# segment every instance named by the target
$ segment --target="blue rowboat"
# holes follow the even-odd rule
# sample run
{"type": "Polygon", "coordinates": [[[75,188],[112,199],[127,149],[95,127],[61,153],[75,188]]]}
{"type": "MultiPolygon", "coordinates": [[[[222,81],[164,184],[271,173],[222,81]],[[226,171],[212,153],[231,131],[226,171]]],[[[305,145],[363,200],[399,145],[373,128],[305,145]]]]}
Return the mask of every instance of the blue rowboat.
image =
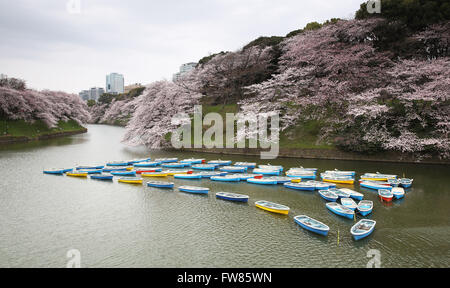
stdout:
{"type": "Polygon", "coordinates": [[[279,170],[269,169],[265,169],[257,168],[253,170],[253,173],[258,174],[264,175],[279,176],[281,172],[279,170]]]}
{"type": "Polygon", "coordinates": [[[220,192],[216,193],[216,195],[217,198],[229,201],[240,202],[248,202],[249,196],[240,194],[225,192],[220,192]]]}
{"type": "Polygon", "coordinates": [[[218,169],[220,170],[220,171],[232,173],[243,173],[247,172],[247,167],[229,166],[224,166],[218,169]]]}
{"type": "Polygon", "coordinates": [[[315,188],[315,190],[326,190],[337,187],[336,186],[336,184],[312,180],[308,180],[302,183],[310,183],[314,184],[315,188]]]}
{"type": "Polygon", "coordinates": [[[190,166],[188,163],[181,163],[175,162],[177,163],[168,163],[162,164],[160,165],[164,168],[182,168],[190,166]]]}
{"type": "Polygon", "coordinates": [[[248,183],[256,184],[267,185],[277,185],[278,182],[273,180],[267,179],[261,178],[263,179],[252,178],[250,178],[246,180],[248,183]]]}
{"type": "Polygon", "coordinates": [[[219,166],[225,166],[233,164],[231,160],[222,160],[218,159],[220,160],[214,160],[208,161],[208,164],[219,166]]]}
{"type": "Polygon", "coordinates": [[[100,180],[106,181],[113,180],[113,175],[109,174],[95,174],[90,176],[91,179],[100,180]]]}
{"type": "Polygon", "coordinates": [[[333,170],[328,170],[323,173],[328,174],[332,174],[338,176],[350,176],[354,178],[354,177],[356,173],[355,171],[343,171],[335,169],[333,170]]]}
{"type": "Polygon", "coordinates": [[[267,179],[277,181],[278,184],[291,183],[292,178],[288,177],[278,176],[271,176],[263,179],[267,179]]]}
{"type": "Polygon", "coordinates": [[[148,187],[161,188],[168,188],[170,189],[174,187],[174,183],[169,182],[157,181],[151,181],[146,183],[148,187]]]}
{"type": "Polygon", "coordinates": [[[196,164],[201,164],[206,160],[202,159],[194,159],[190,158],[192,159],[185,159],[180,161],[180,163],[191,164],[191,165],[196,164]]]}
{"type": "Polygon", "coordinates": [[[155,167],[160,165],[162,163],[158,162],[154,161],[155,162],[144,162],[136,163],[135,162],[134,167],[155,167]]]}
{"type": "Polygon", "coordinates": [[[342,189],[332,188],[328,190],[331,191],[336,194],[339,198],[349,198],[350,196],[350,194],[346,192],[341,190],[342,189]]]}
{"type": "Polygon", "coordinates": [[[177,189],[179,189],[179,191],[184,192],[196,194],[208,194],[209,192],[209,188],[202,187],[188,186],[181,186],[177,189]]]}
{"type": "Polygon", "coordinates": [[[102,169],[98,170],[77,170],[82,173],[86,173],[90,175],[91,174],[102,174],[103,170],[102,169]]]}
{"type": "Polygon", "coordinates": [[[240,182],[240,177],[238,176],[226,175],[228,176],[213,176],[209,178],[213,181],[231,182],[240,182]]]}
{"type": "Polygon", "coordinates": [[[359,213],[363,216],[365,216],[371,213],[373,209],[373,202],[369,200],[361,200],[358,204],[358,205],[357,209],[359,213]]]}
{"type": "Polygon", "coordinates": [[[59,168],[57,169],[52,169],[44,170],[43,172],[44,174],[57,175],[63,175],[64,173],[73,171],[73,169],[67,170],[69,169],[65,169],[59,168]]]}
{"type": "Polygon", "coordinates": [[[167,163],[171,163],[178,162],[178,158],[158,158],[154,160],[156,161],[154,162],[167,163]]]}
{"type": "Polygon", "coordinates": [[[364,196],[363,194],[347,188],[340,188],[339,190],[342,192],[349,194],[350,198],[360,201],[361,199],[362,201],[364,196]]]}
{"type": "Polygon", "coordinates": [[[308,191],[314,191],[315,189],[315,185],[311,183],[283,183],[284,187],[297,190],[308,191]]]}
{"type": "Polygon", "coordinates": [[[401,179],[388,179],[387,181],[390,186],[394,187],[398,187],[400,185],[401,181],[401,179]]]}
{"type": "Polygon", "coordinates": [[[392,190],[393,196],[394,194],[395,199],[400,199],[404,197],[405,193],[404,189],[400,187],[394,187],[392,190]]]}
{"type": "Polygon", "coordinates": [[[145,158],[147,159],[136,159],[127,161],[128,165],[132,165],[140,163],[147,162],[151,160],[150,158],[145,158]]]}
{"type": "Polygon", "coordinates": [[[376,221],[368,219],[362,219],[351,228],[350,231],[353,236],[354,240],[359,240],[368,236],[373,233],[376,223],[376,221]]]}
{"type": "Polygon", "coordinates": [[[201,175],[202,178],[206,178],[208,179],[212,177],[213,176],[224,176],[226,175],[222,175],[220,172],[199,172],[195,174],[200,175],[201,175]]]}
{"type": "Polygon", "coordinates": [[[357,206],[356,202],[353,199],[349,198],[341,198],[340,200],[342,205],[354,211],[356,210],[357,206]]]}
{"type": "Polygon", "coordinates": [[[212,171],[216,169],[217,166],[216,165],[208,164],[194,164],[196,165],[192,165],[192,169],[199,170],[208,170],[212,171]]]}
{"type": "Polygon", "coordinates": [[[233,176],[239,176],[241,181],[244,181],[248,179],[253,178],[256,176],[263,176],[260,174],[233,174],[233,176]]]}
{"type": "Polygon", "coordinates": [[[247,167],[248,169],[252,169],[256,167],[256,163],[244,162],[237,162],[233,165],[239,167],[247,167]]]}
{"type": "Polygon", "coordinates": [[[298,225],[307,230],[324,236],[327,236],[330,229],[328,226],[321,222],[309,217],[305,215],[294,216],[294,220],[298,225]]]}
{"type": "Polygon", "coordinates": [[[345,217],[349,219],[353,219],[355,214],[356,213],[352,210],[342,205],[335,202],[328,202],[330,203],[326,203],[326,205],[327,209],[340,216],[345,217]]]}
{"type": "Polygon", "coordinates": [[[176,179],[180,179],[197,180],[202,179],[202,175],[200,174],[175,174],[174,177],[176,179]]]}
{"type": "Polygon", "coordinates": [[[129,166],[128,162],[126,161],[113,161],[115,162],[110,162],[105,165],[109,166],[129,166]]]}
{"type": "Polygon", "coordinates": [[[260,169],[271,170],[276,170],[282,172],[283,170],[283,166],[273,165],[267,164],[269,165],[258,165],[259,170],[260,169]]]}
{"type": "Polygon", "coordinates": [[[295,178],[306,179],[310,179],[314,180],[316,178],[316,174],[315,173],[311,171],[299,172],[298,171],[296,172],[289,171],[285,173],[287,177],[295,178]]]}
{"type": "Polygon", "coordinates": [[[108,167],[101,170],[104,172],[112,172],[123,171],[127,171],[127,168],[119,168],[115,167],[115,168],[108,167]]]}
{"type": "Polygon", "coordinates": [[[117,172],[112,172],[110,173],[114,176],[136,176],[136,171],[115,171],[117,172]]]}
{"type": "Polygon", "coordinates": [[[319,190],[318,192],[321,197],[327,201],[334,202],[336,202],[339,197],[333,192],[328,190],[319,190]]]}
{"type": "Polygon", "coordinates": [[[76,170],[96,170],[103,169],[104,167],[104,165],[100,165],[102,166],[80,166],[76,167],[76,170]]]}
{"type": "Polygon", "coordinates": [[[402,178],[404,179],[400,179],[400,186],[402,186],[404,188],[410,188],[412,186],[413,180],[414,179],[402,178]]]}
{"type": "Polygon", "coordinates": [[[360,186],[362,187],[371,189],[376,190],[383,189],[392,190],[392,187],[390,186],[383,185],[377,184],[373,182],[366,181],[362,181],[361,183],[360,181],[360,186]]]}

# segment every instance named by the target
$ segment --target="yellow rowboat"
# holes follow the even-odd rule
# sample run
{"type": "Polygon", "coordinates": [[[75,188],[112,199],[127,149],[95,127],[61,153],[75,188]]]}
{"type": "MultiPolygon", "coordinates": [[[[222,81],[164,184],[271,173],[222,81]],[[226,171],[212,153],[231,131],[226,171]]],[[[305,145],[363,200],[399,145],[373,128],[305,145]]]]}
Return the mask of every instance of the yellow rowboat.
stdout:
{"type": "Polygon", "coordinates": [[[143,183],[143,179],[135,178],[120,178],[118,181],[118,182],[130,184],[141,184],[143,183]]]}
{"type": "Polygon", "coordinates": [[[166,173],[142,173],[141,176],[144,177],[166,177],[169,175],[166,173]]]}
{"type": "Polygon", "coordinates": [[[360,176],[361,180],[365,180],[378,181],[388,181],[386,180],[391,179],[393,178],[383,177],[385,178],[379,177],[374,177],[376,178],[369,176],[361,176],[361,178],[360,176]]]}
{"type": "Polygon", "coordinates": [[[81,177],[86,178],[88,177],[88,173],[76,172],[70,172],[66,173],[67,176],[74,177],[81,177]]]}
{"type": "Polygon", "coordinates": [[[341,184],[354,184],[354,179],[343,179],[333,178],[335,179],[331,178],[325,178],[321,179],[325,182],[327,182],[341,184]]]}
{"type": "Polygon", "coordinates": [[[165,174],[167,174],[167,176],[172,176],[182,174],[188,174],[189,171],[185,170],[187,171],[164,171],[165,174]]]}
{"type": "Polygon", "coordinates": [[[131,165],[130,167],[126,167],[126,170],[129,171],[133,170],[133,168],[131,165]]]}
{"type": "Polygon", "coordinates": [[[298,179],[292,179],[291,182],[294,183],[299,183],[303,180],[300,178],[298,179]]]}
{"type": "Polygon", "coordinates": [[[289,213],[290,208],[286,206],[279,204],[267,201],[261,200],[263,201],[259,201],[255,202],[255,206],[259,208],[270,212],[275,213],[286,215],[289,213]]]}

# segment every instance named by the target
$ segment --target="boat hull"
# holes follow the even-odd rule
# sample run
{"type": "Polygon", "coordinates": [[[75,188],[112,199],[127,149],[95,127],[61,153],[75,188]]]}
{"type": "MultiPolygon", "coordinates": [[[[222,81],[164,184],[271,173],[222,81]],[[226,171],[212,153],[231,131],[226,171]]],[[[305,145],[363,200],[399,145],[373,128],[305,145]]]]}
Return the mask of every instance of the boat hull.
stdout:
{"type": "Polygon", "coordinates": [[[269,208],[258,204],[255,204],[255,206],[263,210],[268,211],[274,213],[285,215],[288,215],[289,211],[290,210],[282,210],[269,208]]]}
{"type": "Polygon", "coordinates": [[[237,202],[247,203],[249,198],[241,198],[229,197],[221,195],[216,194],[216,198],[228,201],[237,202]]]}
{"type": "Polygon", "coordinates": [[[305,229],[309,231],[323,236],[327,236],[329,231],[329,230],[316,229],[307,225],[306,225],[302,222],[294,218],[294,221],[300,226],[305,229]]]}

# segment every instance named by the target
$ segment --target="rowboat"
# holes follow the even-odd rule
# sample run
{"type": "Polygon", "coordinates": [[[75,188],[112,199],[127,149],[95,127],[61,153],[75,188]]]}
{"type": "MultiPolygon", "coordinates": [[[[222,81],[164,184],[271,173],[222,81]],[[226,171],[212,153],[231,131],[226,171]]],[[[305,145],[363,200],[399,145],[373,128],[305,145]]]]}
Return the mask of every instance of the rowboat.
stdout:
{"type": "Polygon", "coordinates": [[[389,179],[388,178],[387,183],[391,185],[390,186],[394,187],[398,187],[400,185],[401,181],[400,179],[389,179]]]}
{"type": "Polygon", "coordinates": [[[349,198],[341,198],[340,200],[342,205],[352,210],[356,210],[357,206],[356,202],[353,199],[349,198]]]}
{"type": "Polygon", "coordinates": [[[383,181],[386,181],[390,179],[396,179],[397,177],[397,175],[389,174],[382,174],[378,172],[376,173],[366,173],[360,177],[363,180],[383,181]]]}
{"type": "MultiPolygon", "coordinates": [[[[364,182],[373,184],[377,185],[381,185],[385,186],[392,187],[391,183],[388,181],[390,180],[386,181],[380,181],[368,180],[364,180],[360,179],[359,182],[360,183],[364,182]]],[[[395,180],[397,179],[392,179],[395,180]]]]}
{"type": "Polygon", "coordinates": [[[277,183],[277,181],[261,178],[263,179],[252,178],[250,178],[246,180],[248,183],[256,184],[267,185],[276,185],[277,183]]]}
{"type": "Polygon", "coordinates": [[[176,179],[182,179],[193,180],[197,180],[202,179],[202,175],[200,174],[175,174],[174,177],[176,179]]]}
{"type": "Polygon", "coordinates": [[[141,173],[141,176],[144,177],[167,177],[168,175],[167,173],[161,172],[151,172],[147,173],[141,173]]]}
{"type": "Polygon", "coordinates": [[[288,177],[304,179],[315,179],[316,177],[316,176],[315,172],[311,171],[294,171],[290,170],[286,172],[286,176],[288,177]]]}
{"type": "Polygon", "coordinates": [[[208,161],[208,164],[220,166],[225,166],[233,164],[231,160],[222,160],[218,159],[220,160],[214,160],[208,161]]]}
{"type": "Polygon", "coordinates": [[[387,202],[391,202],[394,196],[391,190],[385,189],[379,189],[378,192],[378,194],[381,200],[387,202]]]}
{"type": "Polygon", "coordinates": [[[99,170],[77,170],[80,172],[90,174],[88,175],[95,174],[100,174],[104,171],[101,169],[99,170]]]}
{"type": "Polygon", "coordinates": [[[116,168],[118,167],[110,168],[112,167],[107,167],[101,170],[104,172],[108,172],[123,171],[127,171],[127,168],[126,167],[122,168],[116,168]]]}
{"type": "Polygon", "coordinates": [[[200,164],[204,163],[205,159],[195,159],[191,158],[189,159],[185,159],[180,161],[180,163],[183,163],[192,164],[190,165],[195,164],[200,164]]]}
{"type": "Polygon", "coordinates": [[[279,176],[281,172],[278,170],[271,169],[267,169],[255,168],[253,171],[253,173],[257,174],[266,175],[279,176]]]}
{"type": "Polygon", "coordinates": [[[414,179],[403,178],[401,179],[400,180],[400,186],[402,186],[404,188],[410,188],[412,186],[413,180],[414,179]]]}
{"type": "Polygon", "coordinates": [[[199,172],[195,174],[200,175],[201,175],[202,178],[210,178],[214,176],[222,176],[226,176],[226,174],[224,175],[220,172],[199,172]]]}
{"type": "Polygon", "coordinates": [[[140,162],[142,163],[138,163],[134,164],[134,167],[155,167],[160,165],[162,163],[160,162],[140,162]]]}
{"type": "Polygon", "coordinates": [[[405,193],[404,189],[400,187],[393,187],[395,188],[391,188],[393,189],[391,190],[395,198],[396,199],[400,199],[404,197],[405,193]]]}
{"type": "Polygon", "coordinates": [[[128,165],[132,165],[140,163],[147,162],[151,160],[150,158],[146,158],[144,159],[135,159],[127,161],[128,165]]]}
{"type": "Polygon", "coordinates": [[[334,202],[336,202],[339,197],[333,192],[328,190],[319,190],[318,192],[321,197],[327,201],[334,202]]]}
{"type": "Polygon", "coordinates": [[[293,171],[308,171],[317,172],[318,169],[316,168],[305,168],[302,166],[298,167],[293,167],[288,170],[293,171]]]}
{"type": "Polygon", "coordinates": [[[110,162],[105,165],[109,166],[127,166],[129,165],[127,161],[112,161],[114,162],[110,162]]]}
{"type": "Polygon", "coordinates": [[[218,192],[217,194],[216,192],[216,197],[220,199],[231,201],[240,202],[248,202],[249,196],[247,195],[233,193],[225,192],[218,192]]]}
{"type": "Polygon", "coordinates": [[[145,169],[145,168],[143,169],[139,169],[135,170],[136,174],[148,173],[157,172],[162,172],[162,169],[161,168],[157,168],[147,169],[149,168],[145,169]]]}
{"type": "Polygon", "coordinates": [[[339,190],[342,192],[349,194],[350,198],[352,198],[359,201],[363,199],[364,195],[363,194],[347,188],[340,188],[339,190]]]}
{"type": "Polygon", "coordinates": [[[256,207],[270,212],[277,213],[281,214],[286,215],[289,213],[290,208],[284,205],[279,204],[263,200],[255,202],[256,207]]]}
{"type": "Polygon", "coordinates": [[[353,236],[355,240],[359,240],[368,236],[373,232],[376,224],[376,221],[368,219],[362,219],[351,228],[350,231],[353,236]]]}
{"type": "Polygon", "coordinates": [[[240,177],[238,176],[226,175],[228,176],[213,176],[209,178],[213,181],[230,182],[240,182],[240,177]]]}
{"type": "Polygon", "coordinates": [[[117,181],[121,183],[132,184],[141,184],[143,183],[143,179],[135,177],[123,177],[125,178],[121,178],[117,181]]]}
{"type": "MultiPolygon", "coordinates": [[[[169,176],[173,176],[177,174],[192,174],[193,171],[191,170],[166,170],[161,172],[163,172],[163,173],[168,175],[169,176]]],[[[158,172],[157,170],[156,172],[158,172]]]]}
{"type": "Polygon", "coordinates": [[[304,215],[294,216],[294,220],[298,225],[307,230],[324,236],[328,236],[327,235],[330,229],[328,226],[323,223],[308,216],[304,215]]]}
{"type": "Polygon", "coordinates": [[[328,209],[332,212],[340,216],[345,217],[351,219],[355,218],[354,217],[355,212],[352,210],[342,205],[335,202],[329,202],[325,204],[327,208],[328,209]]]}
{"type": "Polygon", "coordinates": [[[315,184],[304,182],[306,183],[283,183],[284,187],[297,190],[308,191],[314,191],[315,189],[315,184]]]}
{"type": "Polygon", "coordinates": [[[192,165],[192,169],[199,170],[211,170],[211,171],[215,170],[217,166],[216,165],[208,164],[195,164],[197,165],[192,165]]]}
{"type": "Polygon", "coordinates": [[[302,179],[300,178],[295,178],[291,179],[291,182],[294,183],[298,183],[302,182],[302,179]]]}
{"type": "Polygon", "coordinates": [[[358,204],[358,205],[357,209],[362,216],[365,216],[371,213],[373,209],[373,202],[369,200],[361,200],[358,204]]]}
{"type": "Polygon", "coordinates": [[[181,168],[188,167],[191,165],[188,163],[175,162],[173,163],[169,163],[161,164],[161,167],[166,168],[181,168]]]}
{"type": "Polygon", "coordinates": [[[126,166],[126,171],[131,171],[135,168],[132,166],[128,166],[127,168],[126,166]]]}
{"type": "Polygon", "coordinates": [[[328,174],[332,174],[338,176],[349,176],[354,177],[356,173],[355,171],[343,171],[335,169],[333,170],[328,170],[323,173],[328,174]]]}
{"type": "Polygon", "coordinates": [[[161,188],[172,188],[174,187],[174,183],[169,182],[157,181],[151,181],[146,183],[148,187],[161,188]]]}
{"type": "Polygon", "coordinates": [[[350,196],[350,194],[346,192],[341,190],[341,189],[332,188],[328,190],[331,191],[336,194],[339,198],[349,198],[350,196]]]}
{"type": "Polygon", "coordinates": [[[219,171],[234,173],[244,173],[246,172],[248,168],[247,167],[229,166],[224,166],[218,169],[221,170],[219,171]]]}
{"type": "Polygon", "coordinates": [[[328,182],[340,184],[354,184],[354,179],[350,176],[337,176],[330,174],[326,174],[322,173],[321,176],[321,177],[324,182],[328,182]]]}
{"type": "Polygon", "coordinates": [[[99,165],[101,166],[80,166],[76,167],[76,170],[96,170],[103,169],[104,167],[104,165],[99,165]]]}
{"type": "Polygon", "coordinates": [[[360,186],[362,187],[376,190],[383,189],[391,190],[392,188],[393,187],[389,186],[377,184],[373,182],[362,181],[361,183],[360,181],[360,186]]]}
{"type": "Polygon", "coordinates": [[[96,175],[91,175],[90,178],[93,179],[98,180],[102,180],[106,181],[113,180],[113,175],[109,174],[94,174],[96,175]]]}
{"type": "Polygon", "coordinates": [[[177,189],[179,189],[179,191],[196,194],[208,194],[209,190],[209,188],[202,187],[188,186],[181,186],[177,189]]]}
{"type": "MultiPolygon", "coordinates": [[[[337,187],[336,186],[336,184],[312,180],[308,180],[303,183],[309,183],[314,184],[315,188],[315,190],[325,190],[333,188],[337,187]]],[[[292,181],[294,183],[295,183],[293,179],[292,181]]]]}
{"type": "Polygon", "coordinates": [[[259,174],[235,174],[235,176],[239,176],[242,182],[243,181],[244,181],[248,179],[260,176],[263,176],[259,174]]]}
{"type": "Polygon", "coordinates": [[[155,162],[165,163],[169,163],[178,162],[178,158],[157,158],[159,159],[155,159],[155,162]]]}
{"type": "Polygon", "coordinates": [[[66,175],[72,177],[79,177],[86,178],[88,175],[88,173],[84,172],[75,171],[73,172],[67,172],[66,175]]]}
{"type": "Polygon", "coordinates": [[[274,180],[277,181],[278,184],[291,183],[291,179],[292,180],[290,177],[276,176],[271,176],[264,179],[274,180]]]}
{"type": "Polygon", "coordinates": [[[124,172],[111,172],[112,175],[117,176],[135,176],[136,174],[136,172],[134,171],[128,171],[124,172]]]}
{"type": "Polygon", "coordinates": [[[252,169],[256,167],[256,163],[244,162],[237,162],[233,165],[235,166],[242,167],[247,167],[248,169],[252,169]]]}
{"type": "Polygon", "coordinates": [[[260,169],[275,170],[281,171],[279,172],[283,171],[283,166],[276,165],[272,165],[268,164],[266,165],[258,165],[259,170],[260,169]]]}
{"type": "Polygon", "coordinates": [[[52,169],[44,170],[43,172],[44,174],[57,175],[63,175],[64,173],[73,171],[73,169],[70,169],[70,171],[67,171],[67,169],[57,168],[59,169],[52,169]]]}

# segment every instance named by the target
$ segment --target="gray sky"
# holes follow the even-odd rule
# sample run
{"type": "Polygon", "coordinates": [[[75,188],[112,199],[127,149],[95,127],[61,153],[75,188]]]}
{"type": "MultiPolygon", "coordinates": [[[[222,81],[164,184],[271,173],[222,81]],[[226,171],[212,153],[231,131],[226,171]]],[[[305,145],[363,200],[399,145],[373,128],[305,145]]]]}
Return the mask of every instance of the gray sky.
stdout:
{"type": "Polygon", "coordinates": [[[51,89],[77,93],[81,90],[95,86],[104,87],[106,73],[115,72],[124,74],[126,85],[138,82],[144,84],[163,79],[171,79],[171,75],[179,69],[180,64],[198,60],[211,53],[237,50],[252,40],[260,36],[284,35],[293,30],[304,27],[306,23],[313,21],[322,22],[332,17],[351,18],[364,0],[315,0],[311,1],[289,0],[171,0],[158,1],[146,0],[0,0],[0,73],[26,80],[29,87],[37,89],[51,89]],[[79,14],[77,2],[81,4],[79,14]],[[69,2],[74,4],[67,8],[69,2]]]}

